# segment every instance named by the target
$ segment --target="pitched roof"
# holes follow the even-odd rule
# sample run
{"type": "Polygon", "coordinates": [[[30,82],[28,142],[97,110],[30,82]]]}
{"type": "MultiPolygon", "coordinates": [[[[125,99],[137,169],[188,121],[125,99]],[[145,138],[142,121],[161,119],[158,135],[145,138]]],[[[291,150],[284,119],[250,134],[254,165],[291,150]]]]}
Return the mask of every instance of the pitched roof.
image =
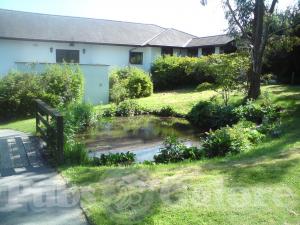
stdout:
{"type": "Polygon", "coordinates": [[[224,35],[219,35],[204,37],[197,37],[192,39],[186,46],[186,47],[190,47],[207,46],[224,45],[234,40],[234,38],[226,34],[222,34],[224,35]]]}
{"type": "Polygon", "coordinates": [[[192,39],[197,37],[196,36],[171,28],[169,29],[167,29],[162,32],[157,36],[151,40],[147,42],[148,45],[155,46],[166,46],[175,47],[173,46],[185,47],[184,45],[192,39]]]}
{"type": "Polygon", "coordinates": [[[189,47],[211,45],[217,45],[227,41],[226,37],[222,38],[208,37],[202,38],[174,29],[169,29],[161,27],[157,25],[118,21],[99,19],[53,15],[34,13],[0,9],[0,38],[30,40],[49,41],[70,42],[87,43],[120,45],[143,46],[159,46],[182,47],[189,47]]]}

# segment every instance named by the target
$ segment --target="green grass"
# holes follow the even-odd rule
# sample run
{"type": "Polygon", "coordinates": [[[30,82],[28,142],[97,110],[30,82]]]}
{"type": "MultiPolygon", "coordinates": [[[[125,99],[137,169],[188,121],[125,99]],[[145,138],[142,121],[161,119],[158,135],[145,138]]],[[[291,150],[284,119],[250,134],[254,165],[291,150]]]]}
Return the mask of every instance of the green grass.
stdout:
{"type": "MultiPolygon", "coordinates": [[[[217,159],[165,165],[138,165],[127,167],[84,167],[80,166],[60,168],[63,174],[71,184],[89,192],[82,192],[82,205],[91,222],[95,224],[156,224],[163,225],[222,224],[226,225],[233,224],[299,224],[300,218],[300,86],[293,87],[279,85],[263,87],[263,91],[270,91],[272,100],[286,109],[282,121],[282,134],[280,138],[266,140],[248,152],[239,155],[217,159]]],[[[162,102],[181,101],[185,108],[182,112],[187,111],[198,97],[200,93],[179,93],[178,95],[174,92],[166,96],[162,93],[140,100],[151,107],[160,107],[162,102]],[[188,96],[195,96],[193,101],[188,96]],[[185,99],[190,103],[185,103],[185,99]]],[[[181,111],[179,103],[177,109],[181,111]]]]}
{"type": "Polygon", "coordinates": [[[16,120],[3,123],[0,124],[0,129],[11,129],[28,133],[34,134],[35,132],[35,119],[19,119],[21,120],[16,120]]]}
{"type": "Polygon", "coordinates": [[[141,105],[147,109],[152,110],[158,110],[167,105],[172,106],[175,110],[177,112],[183,114],[187,114],[190,110],[194,104],[195,104],[201,100],[208,100],[212,97],[216,95],[216,92],[212,91],[208,91],[198,92],[193,90],[195,89],[181,89],[183,90],[170,91],[166,92],[154,93],[152,96],[144,98],[137,99],[137,102],[141,105]]]}

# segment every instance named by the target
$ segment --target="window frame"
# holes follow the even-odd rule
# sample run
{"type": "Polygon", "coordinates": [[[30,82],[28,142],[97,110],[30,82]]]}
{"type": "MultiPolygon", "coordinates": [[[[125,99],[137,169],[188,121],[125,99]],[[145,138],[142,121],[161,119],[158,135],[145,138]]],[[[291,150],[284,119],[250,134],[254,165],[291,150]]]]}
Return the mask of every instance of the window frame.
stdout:
{"type": "Polygon", "coordinates": [[[187,51],[187,56],[190,57],[198,57],[199,53],[199,49],[197,48],[188,48],[187,51]]]}
{"type": "Polygon", "coordinates": [[[80,61],[80,50],[66,49],[56,49],[56,63],[78,63],[79,65],[80,61]],[[74,61],[73,59],[69,60],[71,58],[72,54],[74,54],[75,52],[76,58],[74,61]],[[63,56],[67,56],[67,59],[66,59],[59,54],[62,54],[63,56]]]}
{"type": "Polygon", "coordinates": [[[143,65],[143,52],[134,52],[130,51],[129,54],[129,63],[133,65],[143,65]],[[133,55],[140,55],[140,62],[134,62],[133,63],[132,58],[136,57],[133,55]]]}
{"type": "Polygon", "coordinates": [[[207,47],[202,47],[202,54],[203,56],[207,56],[210,55],[215,54],[215,48],[217,47],[213,46],[205,46],[207,47]],[[210,50],[212,51],[207,51],[210,50]]]}

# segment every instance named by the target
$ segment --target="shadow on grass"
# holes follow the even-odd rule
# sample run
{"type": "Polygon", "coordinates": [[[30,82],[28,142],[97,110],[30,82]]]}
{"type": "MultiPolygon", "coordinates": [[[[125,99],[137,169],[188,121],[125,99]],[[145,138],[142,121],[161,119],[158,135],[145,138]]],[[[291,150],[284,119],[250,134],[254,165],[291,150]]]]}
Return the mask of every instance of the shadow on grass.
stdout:
{"type": "Polygon", "coordinates": [[[7,119],[0,118],[0,125],[4,126],[9,124],[14,123],[21,122],[25,120],[33,119],[35,117],[19,117],[15,118],[11,118],[7,119]]]}
{"type": "MultiPolygon", "coordinates": [[[[290,110],[289,114],[284,116],[282,124],[282,135],[278,138],[268,138],[249,152],[234,156],[206,163],[201,167],[205,170],[211,170],[215,169],[220,171],[228,176],[228,178],[226,182],[228,186],[243,186],[256,185],[260,183],[271,184],[277,183],[283,180],[286,174],[293,174],[292,169],[299,172],[300,158],[300,148],[294,147],[296,143],[300,141],[300,95],[293,96],[294,102],[289,110],[290,110]]],[[[277,101],[287,101],[286,97],[284,98],[278,98],[277,101]]]]}
{"type": "Polygon", "coordinates": [[[230,171],[222,171],[229,175],[229,177],[226,181],[227,186],[248,186],[262,184],[274,184],[280,182],[284,180],[286,174],[290,174],[292,170],[296,169],[300,162],[300,158],[294,159],[279,161],[272,163],[264,163],[256,165],[248,165],[241,168],[236,167],[231,169],[230,171]]]}

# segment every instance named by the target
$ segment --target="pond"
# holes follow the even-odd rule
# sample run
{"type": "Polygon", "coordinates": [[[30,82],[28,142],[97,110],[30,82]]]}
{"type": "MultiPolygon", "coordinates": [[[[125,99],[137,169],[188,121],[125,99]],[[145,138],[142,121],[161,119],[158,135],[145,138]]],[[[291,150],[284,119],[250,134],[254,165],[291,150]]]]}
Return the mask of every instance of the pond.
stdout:
{"type": "Polygon", "coordinates": [[[174,135],[181,139],[187,146],[198,146],[201,133],[190,125],[190,124],[186,119],[169,117],[159,117],[147,115],[148,116],[144,116],[108,118],[99,122],[97,127],[80,136],[80,137],[87,147],[89,151],[89,155],[92,156],[98,157],[102,154],[122,152],[130,151],[136,153],[136,162],[141,162],[147,160],[153,160],[153,156],[157,153],[162,146],[164,138],[167,136],[174,135]]]}

